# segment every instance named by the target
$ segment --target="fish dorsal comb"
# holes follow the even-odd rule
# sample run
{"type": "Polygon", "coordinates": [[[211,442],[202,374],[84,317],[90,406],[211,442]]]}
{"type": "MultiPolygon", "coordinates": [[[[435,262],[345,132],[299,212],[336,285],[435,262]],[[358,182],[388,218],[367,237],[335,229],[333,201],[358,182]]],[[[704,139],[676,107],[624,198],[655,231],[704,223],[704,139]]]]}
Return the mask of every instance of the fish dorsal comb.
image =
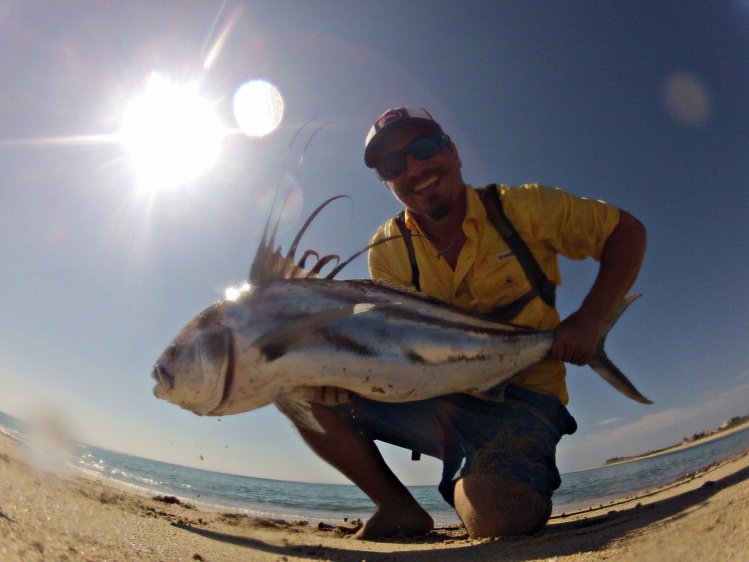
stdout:
{"type": "MultiPolygon", "coordinates": [[[[288,252],[284,257],[281,245],[274,249],[276,236],[284,208],[288,200],[288,195],[271,230],[272,218],[272,212],[268,218],[255,257],[251,265],[249,277],[249,284],[256,286],[263,285],[277,280],[299,278],[318,278],[322,269],[331,262],[335,261],[336,265],[330,272],[325,275],[325,279],[334,279],[336,275],[354,259],[375,246],[402,237],[402,235],[387,237],[370,244],[341,263],[340,256],[333,254],[321,256],[315,250],[306,250],[297,264],[294,260],[297,247],[304,233],[319,213],[329,204],[337,199],[349,196],[341,195],[332,197],[325,201],[315,209],[302,226],[292,243],[288,252]],[[311,256],[317,259],[311,269],[306,269],[306,260],[311,256]]],[[[317,129],[308,140],[302,154],[302,159],[312,139],[323,128],[329,124],[327,122],[317,129]]],[[[299,129],[289,145],[289,153],[296,138],[309,122],[299,129]]],[[[280,179],[276,191],[276,198],[280,188],[280,179]]],[[[401,290],[410,291],[406,287],[399,286],[401,290]]]]}
{"type": "Polygon", "coordinates": [[[325,255],[321,257],[315,250],[306,250],[297,264],[295,261],[295,256],[297,248],[302,237],[312,222],[325,207],[335,200],[347,196],[339,195],[330,198],[317,207],[307,219],[298,232],[285,256],[280,245],[274,249],[276,235],[281,213],[275,224],[271,233],[268,232],[270,224],[266,224],[261,241],[251,267],[249,281],[251,285],[262,285],[279,279],[308,278],[318,277],[321,269],[332,261],[340,261],[338,256],[333,254],[325,255]],[[306,262],[311,256],[316,260],[310,269],[306,269],[306,262]]]}

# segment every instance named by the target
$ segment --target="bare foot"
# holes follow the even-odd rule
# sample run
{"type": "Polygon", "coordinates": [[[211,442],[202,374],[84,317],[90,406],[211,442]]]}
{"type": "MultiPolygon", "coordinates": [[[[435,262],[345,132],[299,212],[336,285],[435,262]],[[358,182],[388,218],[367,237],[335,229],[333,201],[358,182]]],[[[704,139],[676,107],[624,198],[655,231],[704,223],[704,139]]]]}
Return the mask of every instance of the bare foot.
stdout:
{"type": "Polygon", "coordinates": [[[415,503],[405,507],[401,505],[391,507],[387,506],[380,507],[375,513],[352,538],[360,540],[371,540],[390,537],[401,532],[407,535],[424,535],[434,528],[434,522],[430,516],[419,504],[415,503]]]}

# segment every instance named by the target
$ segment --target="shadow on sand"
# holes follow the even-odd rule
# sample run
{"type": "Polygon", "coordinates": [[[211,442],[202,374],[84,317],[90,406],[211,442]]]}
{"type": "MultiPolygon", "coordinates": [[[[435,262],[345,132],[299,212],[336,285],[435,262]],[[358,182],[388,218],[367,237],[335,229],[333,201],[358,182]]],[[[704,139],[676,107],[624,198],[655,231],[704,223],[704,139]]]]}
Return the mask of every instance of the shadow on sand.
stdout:
{"type": "Polygon", "coordinates": [[[533,536],[512,538],[468,544],[460,540],[435,550],[433,545],[454,537],[447,537],[444,530],[437,529],[424,538],[393,541],[393,545],[408,543],[408,551],[374,552],[357,548],[358,542],[341,538],[340,547],[326,547],[318,544],[274,545],[250,537],[217,532],[180,523],[173,523],[176,527],[211,539],[281,556],[311,557],[343,562],[359,562],[365,559],[369,562],[396,561],[431,562],[437,558],[446,557],[453,561],[480,559],[518,561],[550,558],[581,553],[581,537],[584,537],[585,551],[593,551],[605,548],[626,535],[664,520],[678,517],[705,502],[718,492],[749,478],[749,467],[716,481],[707,480],[701,488],[647,505],[634,507],[574,521],[551,524],[533,536]],[[418,550],[419,542],[432,545],[429,549],[418,550]]]}

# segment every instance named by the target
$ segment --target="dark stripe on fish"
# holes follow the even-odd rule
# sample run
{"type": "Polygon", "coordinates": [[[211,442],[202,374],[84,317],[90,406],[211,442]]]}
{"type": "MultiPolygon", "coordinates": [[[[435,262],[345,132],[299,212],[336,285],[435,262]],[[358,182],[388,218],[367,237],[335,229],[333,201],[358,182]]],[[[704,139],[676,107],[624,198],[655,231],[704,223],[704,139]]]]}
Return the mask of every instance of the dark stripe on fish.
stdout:
{"type": "Polygon", "coordinates": [[[404,351],[406,356],[412,363],[421,364],[426,364],[427,362],[423,356],[412,349],[408,349],[404,351]]]}
{"type": "Polygon", "coordinates": [[[290,346],[288,340],[276,340],[261,347],[260,352],[267,362],[273,361],[286,354],[290,346]]]}
{"type": "MultiPolygon", "coordinates": [[[[361,356],[370,357],[377,355],[374,350],[351,337],[343,334],[334,329],[322,327],[315,330],[332,348],[342,350],[347,350],[361,356]]],[[[260,352],[267,361],[271,362],[281,357],[298,345],[299,339],[275,339],[260,347],[260,352]]]]}
{"type": "MultiPolygon", "coordinates": [[[[497,324],[497,328],[490,325],[481,326],[465,321],[435,317],[432,310],[424,314],[413,308],[406,306],[396,306],[387,306],[387,311],[383,312],[391,321],[400,320],[408,322],[423,324],[448,330],[454,330],[471,333],[479,333],[494,336],[510,337],[529,332],[537,331],[526,327],[509,324],[498,324],[495,320],[476,313],[474,317],[489,324],[497,324]]],[[[472,314],[467,310],[459,310],[463,314],[472,314]]],[[[452,308],[440,302],[439,304],[447,309],[452,308]]]]}
{"type": "Polygon", "coordinates": [[[349,336],[342,333],[332,328],[321,328],[319,331],[320,335],[335,349],[350,351],[364,357],[371,357],[376,356],[377,352],[369,347],[349,336]]]}
{"type": "Polygon", "coordinates": [[[236,365],[236,358],[234,337],[232,333],[229,338],[227,353],[228,355],[225,378],[224,381],[224,387],[221,400],[217,406],[213,410],[213,412],[219,411],[230,401],[234,382],[236,365]]]}

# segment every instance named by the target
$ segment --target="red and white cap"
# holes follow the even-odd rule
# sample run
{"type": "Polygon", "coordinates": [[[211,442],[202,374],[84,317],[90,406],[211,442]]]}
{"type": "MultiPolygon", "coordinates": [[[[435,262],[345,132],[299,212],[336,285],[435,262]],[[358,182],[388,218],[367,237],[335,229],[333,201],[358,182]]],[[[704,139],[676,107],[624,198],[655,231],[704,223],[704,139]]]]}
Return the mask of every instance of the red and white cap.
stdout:
{"type": "Polygon", "coordinates": [[[434,119],[427,110],[419,107],[401,107],[388,110],[377,119],[371,128],[365,140],[365,163],[367,167],[372,168],[376,166],[375,158],[376,152],[387,133],[406,125],[418,123],[426,124],[436,132],[442,132],[442,128],[434,119]]]}

